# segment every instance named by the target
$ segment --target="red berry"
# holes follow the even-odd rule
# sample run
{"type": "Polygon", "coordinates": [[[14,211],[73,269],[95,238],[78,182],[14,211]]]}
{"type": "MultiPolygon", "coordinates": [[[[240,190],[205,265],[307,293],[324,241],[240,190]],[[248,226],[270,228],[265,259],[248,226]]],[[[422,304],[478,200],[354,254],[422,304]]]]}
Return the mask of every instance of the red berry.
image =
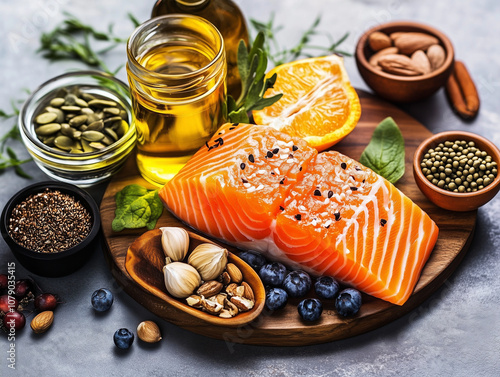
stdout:
{"type": "Polygon", "coordinates": [[[14,296],[19,299],[21,299],[25,297],[31,290],[31,283],[28,279],[24,279],[16,281],[14,289],[14,296]]]}
{"type": "Polygon", "coordinates": [[[25,327],[26,321],[24,314],[16,311],[10,312],[6,313],[3,319],[3,323],[5,327],[9,330],[13,327],[16,331],[21,329],[25,327]]]}
{"type": "Polygon", "coordinates": [[[18,300],[15,298],[11,296],[6,295],[2,295],[1,297],[0,295],[0,311],[2,311],[6,313],[10,311],[11,307],[15,310],[18,306],[18,300]]]}
{"type": "Polygon", "coordinates": [[[41,311],[50,311],[54,310],[58,303],[55,295],[48,293],[44,293],[42,294],[41,294],[36,297],[34,302],[35,308],[41,311]]]}
{"type": "Polygon", "coordinates": [[[0,274],[0,290],[3,289],[7,288],[8,284],[8,278],[6,274],[0,274]]]}

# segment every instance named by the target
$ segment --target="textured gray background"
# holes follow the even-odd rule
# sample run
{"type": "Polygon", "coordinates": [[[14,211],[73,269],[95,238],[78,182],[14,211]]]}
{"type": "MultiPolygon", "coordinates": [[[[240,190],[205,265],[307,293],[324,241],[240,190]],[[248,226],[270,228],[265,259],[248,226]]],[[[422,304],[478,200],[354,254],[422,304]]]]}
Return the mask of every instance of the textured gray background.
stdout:
{"type": "MultiPolygon", "coordinates": [[[[500,295],[499,230],[500,196],[479,210],[476,236],[465,259],[444,286],[413,312],[375,331],[349,339],[316,346],[288,348],[227,345],[223,342],[196,335],[156,318],[140,306],[116,285],[106,265],[101,250],[96,250],[90,262],[74,275],[57,279],[37,278],[38,283],[47,291],[59,294],[66,302],[57,309],[53,328],[43,336],[35,336],[28,327],[16,339],[16,371],[7,369],[8,342],[0,336],[0,376],[61,376],[210,375],[233,376],[239,375],[278,376],[348,376],[371,375],[394,376],[499,376],[500,327],[499,323],[500,295]],[[136,341],[128,352],[118,352],[112,341],[113,332],[120,327],[134,328],[144,319],[156,320],[161,326],[164,340],[153,347],[136,341]],[[115,304],[106,315],[96,315],[90,305],[90,294],[99,287],[109,287],[115,294],[115,304]]],[[[370,26],[391,20],[411,19],[431,24],[450,36],[456,49],[457,58],[464,60],[476,81],[482,100],[480,115],[473,123],[464,123],[451,112],[442,90],[428,100],[403,108],[434,132],[457,129],[470,131],[486,136],[500,146],[500,46],[497,39],[500,34],[500,3],[495,0],[462,1],[444,0],[336,1],[330,0],[238,0],[246,16],[266,22],[271,12],[276,12],[276,24],[286,25],[278,37],[284,46],[297,40],[318,14],[322,15],[321,28],[338,37],[348,30],[350,35],[343,48],[352,51],[359,36],[370,26]]],[[[70,11],[103,30],[109,22],[114,22],[117,35],[128,36],[133,29],[125,16],[129,10],[140,20],[148,19],[154,1],[87,0],[83,1],[55,0],[0,0],[0,108],[7,109],[11,99],[25,99],[23,88],[34,88],[44,81],[67,70],[82,67],[70,62],[49,63],[35,53],[41,31],[51,29],[62,17],[62,10],[70,11]]],[[[10,170],[0,174],[0,208],[17,191],[31,182],[18,177],[10,170]]],[[[354,59],[346,58],[346,66],[354,87],[367,89],[356,69],[354,59]]],[[[105,58],[112,69],[125,61],[124,49],[116,49],[105,58]]],[[[7,263],[14,260],[7,246],[0,240],[0,271],[5,271],[7,263]]],[[[37,180],[47,179],[32,162],[25,169],[37,180]]],[[[96,199],[100,200],[104,187],[90,189],[96,199]]],[[[11,126],[12,121],[0,122],[1,135],[11,126]]],[[[17,263],[18,279],[29,274],[17,263]]],[[[20,155],[27,155],[22,145],[13,145],[20,155]]],[[[118,76],[125,80],[123,69],[118,76]]],[[[326,42],[318,36],[318,43],[326,42]]]]}

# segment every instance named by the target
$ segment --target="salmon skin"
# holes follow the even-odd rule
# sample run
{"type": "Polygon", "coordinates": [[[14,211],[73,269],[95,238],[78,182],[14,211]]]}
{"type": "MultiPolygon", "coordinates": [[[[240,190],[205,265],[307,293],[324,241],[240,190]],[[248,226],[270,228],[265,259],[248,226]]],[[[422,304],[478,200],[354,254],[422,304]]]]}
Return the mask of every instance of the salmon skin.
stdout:
{"type": "Polygon", "coordinates": [[[412,293],[422,270],[437,240],[438,228],[428,215],[388,181],[349,157],[334,151],[319,153],[302,139],[292,137],[271,127],[242,124],[224,124],[206,145],[200,149],[178,174],[159,191],[159,196],[174,215],[199,231],[241,248],[256,250],[293,267],[304,269],[316,275],[329,275],[366,293],[398,305],[404,304],[412,293]]]}

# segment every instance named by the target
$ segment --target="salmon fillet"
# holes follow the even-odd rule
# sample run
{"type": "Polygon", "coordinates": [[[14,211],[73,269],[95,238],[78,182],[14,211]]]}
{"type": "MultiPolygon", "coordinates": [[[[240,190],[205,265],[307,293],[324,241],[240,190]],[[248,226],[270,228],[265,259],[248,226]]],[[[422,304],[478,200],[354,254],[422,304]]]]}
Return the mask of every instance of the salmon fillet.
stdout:
{"type": "Polygon", "coordinates": [[[389,182],[358,162],[337,152],[326,152],[319,154],[302,139],[294,138],[271,127],[240,124],[224,124],[204,148],[200,149],[179,173],[160,190],[159,195],[169,210],[177,217],[199,231],[239,247],[260,251],[273,259],[317,275],[329,275],[366,293],[398,305],[404,304],[412,292],[437,239],[438,228],[428,215],[389,182]]]}

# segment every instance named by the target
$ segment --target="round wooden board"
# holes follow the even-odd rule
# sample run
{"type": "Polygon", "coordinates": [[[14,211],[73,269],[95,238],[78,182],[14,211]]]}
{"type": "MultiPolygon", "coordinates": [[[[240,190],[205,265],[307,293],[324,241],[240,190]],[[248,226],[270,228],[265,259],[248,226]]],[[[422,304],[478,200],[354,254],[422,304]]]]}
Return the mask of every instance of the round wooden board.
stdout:
{"type": "MultiPolygon", "coordinates": [[[[419,190],[415,183],[412,172],[412,159],[417,146],[432,134],[423,125],[396,107],[365,92],[358,91],[362,106],[362,116],[355,130],[334,148],[354,159],[358,159],[369,141],[377,124],[390,115],[400,127],[406,143],[406,173],[396,186],[422,208],[437,224],[440,231],[438,241],[423,271],[413,294],[402,307],[365,295],[361,311],[353,318],[340,318],[335,312],[333,302],[324,302],[324,311],[319,322],[312,324],[303,323],[299,318],[296,307],[299,300],[291,301],[285,309],[272,313],[263,312],[255,321],[243,326],[231,328],[211,325],[189,316],[144,290],[130,278],[124,266],[128,246],[146,230],[127,230],[117,233],[112,231],[111,226],[115,209],[114,195],[126,185],[136,183],[148,187],[152,187],[140,177],[135,164],[134,156],[130,157],[125,167],[112,179],[104,195],[101,205],[102,227],[106,245],[105,251],[114,277],[129,295],[150,311],[170,322],[196,333],[231,342],[260,345],[291,346],[322,343],[354,336],[382,326],[410,311],[421,303],[447,279],[460,262],[469,246],[472,239],[476,220],[476,211],[457,214],[437,207],[428,201],[419,190]]],[[[156,226],[184,226],[165,210],[156,226]]]]}

